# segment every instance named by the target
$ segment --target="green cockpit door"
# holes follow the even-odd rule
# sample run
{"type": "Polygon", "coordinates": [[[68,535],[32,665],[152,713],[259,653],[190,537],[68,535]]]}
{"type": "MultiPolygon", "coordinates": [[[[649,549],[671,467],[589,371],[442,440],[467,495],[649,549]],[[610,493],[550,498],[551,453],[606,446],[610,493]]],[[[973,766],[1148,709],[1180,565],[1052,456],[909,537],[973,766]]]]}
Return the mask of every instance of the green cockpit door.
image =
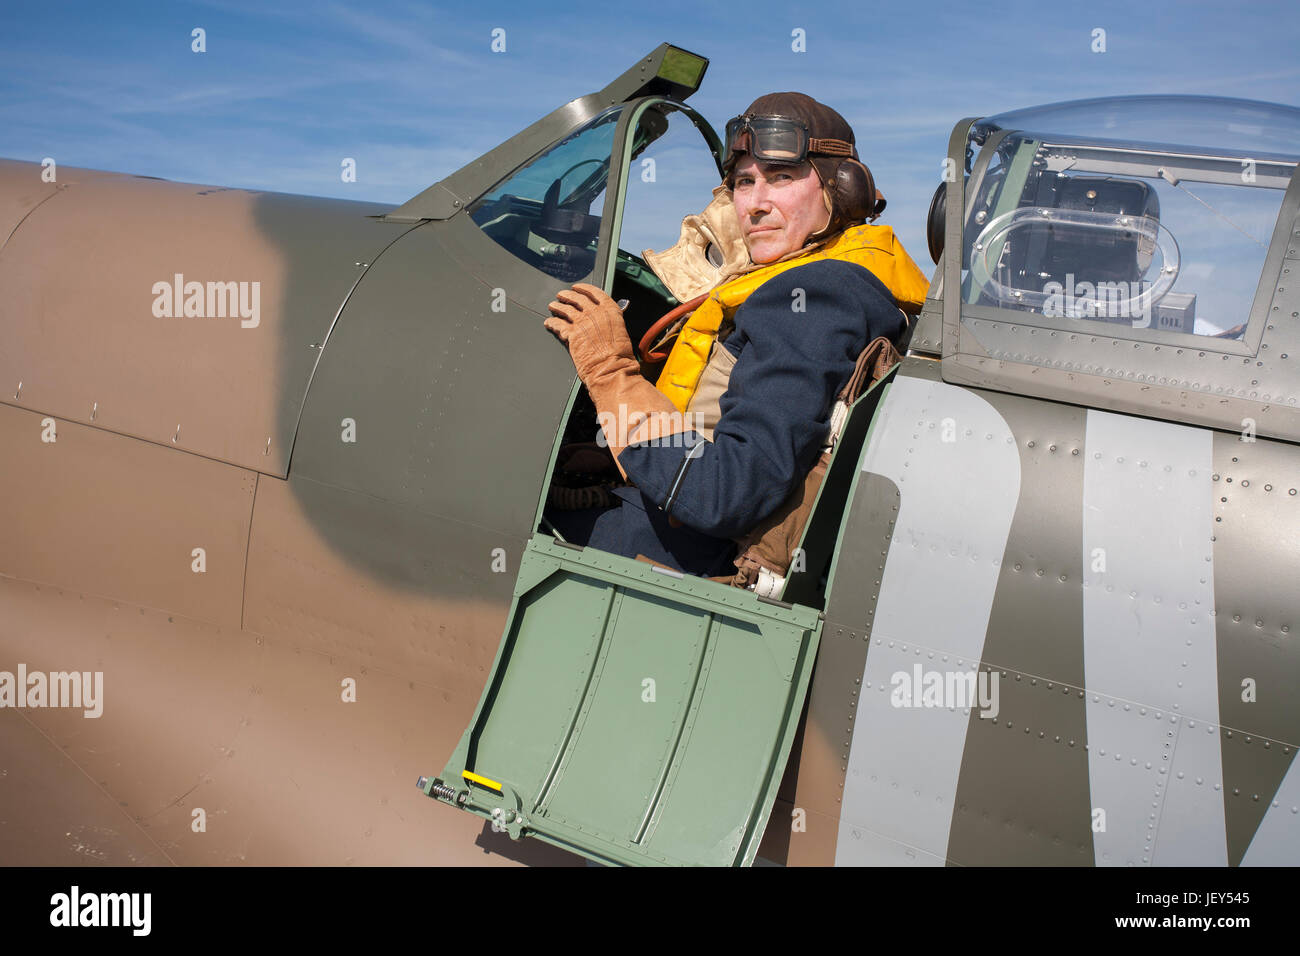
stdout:
{"type": "Polygon", "coordinates": [[[525,551],[503,640],[473,719],[440,776],[421,781],[427,795],[485,818],[514,837],[533,836],[600,862],[619,864],[749,865],[754,860],[796,732],[822,627],[819,611],[758,599],[751,593],[601,551],[574,547],[537,533],[525,551]]]}
{"type": "MultiPolygon", "coordinates": [[[[739,865],[754,861],[797,728],[822,627],[818,611],[756,598],[754,594],[611,554],[565,544],[539,532],[526,544],[501,645],[475,714],[440,776],[420,780],[427,795],[486,819],[515,838],[532,836],[603,863],[739,865]]],[[[592,279],[612,291],[616,269],[628,277],[645,265],[620,247],[665,246],[676,237],[651,232],[665,183],[705,202],[719,177],[720,142],[701,116],[678,101],[657,93],[632,100],[617,118],[606,186],[610,216],[602,216],[592,279]]]]}

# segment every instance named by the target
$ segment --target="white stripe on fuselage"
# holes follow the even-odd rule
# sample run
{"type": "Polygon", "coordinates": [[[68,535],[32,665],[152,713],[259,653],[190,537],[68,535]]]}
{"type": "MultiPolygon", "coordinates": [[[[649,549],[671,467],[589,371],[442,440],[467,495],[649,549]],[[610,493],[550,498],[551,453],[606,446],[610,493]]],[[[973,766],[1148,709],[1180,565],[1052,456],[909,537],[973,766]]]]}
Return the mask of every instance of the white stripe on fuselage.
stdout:
{"type": "Polygon", "coordinates": [[[1100,865],[1227,865],[1220,745],[1213,574],[1213,432],[1089,409],[1086,429],[1083,496],[1083,599],[1086,718],[1095,864],[1100,865]]]}
{"type": "Polygon", "coordinates": [[[892,706],[891,675],[919,664],[932,671],[967,671],[980,660],[1007,539],[1019,497],[1021,460],[1011,432],[998,411],[971,391],[938,382],[899,376],[889,389],[862,466],[893,481],[900,491],[900,508],[883,574],[849,756],[836,851],[837,865],[904,862],[942,864],[946,857],[953,808],[969,720],[969,710],[892,706]],[[887,840],[900,845],[886,852],[887,840]]]}
{"type": "Polygon", "coordinates": [[[1300,762],[1293,758],[1287,772],[1242,859],[1242,866],[1296,866],[1300,858],[1300,789],[1300,762]]]}

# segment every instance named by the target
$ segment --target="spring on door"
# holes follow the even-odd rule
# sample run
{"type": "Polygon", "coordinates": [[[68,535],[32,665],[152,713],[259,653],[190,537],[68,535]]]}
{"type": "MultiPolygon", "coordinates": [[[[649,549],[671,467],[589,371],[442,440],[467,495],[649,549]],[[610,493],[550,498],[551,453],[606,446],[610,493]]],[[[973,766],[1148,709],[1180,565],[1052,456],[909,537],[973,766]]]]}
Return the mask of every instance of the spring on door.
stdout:
{"type": "Polygon", "coordinates": [[[431,788],[431,795],[450,801],[454,802],[455,798],[455,790],[447,785],[441,784],[434,784],[431,788]]]}

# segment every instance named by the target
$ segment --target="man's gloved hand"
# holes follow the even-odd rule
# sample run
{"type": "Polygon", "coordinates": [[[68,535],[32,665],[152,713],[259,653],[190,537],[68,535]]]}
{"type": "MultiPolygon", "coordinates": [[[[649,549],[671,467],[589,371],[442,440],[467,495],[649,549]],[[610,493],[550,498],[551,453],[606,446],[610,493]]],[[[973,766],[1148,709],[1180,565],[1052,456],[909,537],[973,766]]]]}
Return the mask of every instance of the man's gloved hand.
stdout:
{"type": "Polygon", "coordinates": [[[632,442],[669,436],[685,430],[683,417],[668,398],[642,376],[618,304],[600,289],[587,283],[577,283],[569,290],[561,290],[549,305],[552,317],[544,320],[544,326],[567,345],[578,374],[596,407],[602,430],[620,473],[627,477],[617,457],[632,442]]]}
{"type": "Polygon", "coordinates": [[[561,290],[548,307],[553,316],[544,321],[545,327],[567,345],[578,375],[590,391],[593,381],[629,364],[634,368],[638,367],[622,313],[615,301],[602,290],[588,283],[577,283],[569,290],[561,290]]]}

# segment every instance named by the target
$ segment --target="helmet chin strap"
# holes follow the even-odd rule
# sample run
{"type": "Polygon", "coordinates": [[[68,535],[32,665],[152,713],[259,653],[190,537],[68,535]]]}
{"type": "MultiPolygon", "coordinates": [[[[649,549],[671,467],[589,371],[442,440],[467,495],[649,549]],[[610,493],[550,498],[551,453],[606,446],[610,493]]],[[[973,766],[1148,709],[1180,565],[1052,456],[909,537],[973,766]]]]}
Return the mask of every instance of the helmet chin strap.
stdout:
{"type": "MultiPolygon", "coordinates": [[[[835,214],[828,187],[823,182],[821,194],[826,212],[826,222],[818,229],[814,230],[804,242],[804,247],[822,242],[827,236],[823,235],[830,226],[835,214]]],[[[814,165],[814,170],[820,181],[820,174],[814,165]]]]}

